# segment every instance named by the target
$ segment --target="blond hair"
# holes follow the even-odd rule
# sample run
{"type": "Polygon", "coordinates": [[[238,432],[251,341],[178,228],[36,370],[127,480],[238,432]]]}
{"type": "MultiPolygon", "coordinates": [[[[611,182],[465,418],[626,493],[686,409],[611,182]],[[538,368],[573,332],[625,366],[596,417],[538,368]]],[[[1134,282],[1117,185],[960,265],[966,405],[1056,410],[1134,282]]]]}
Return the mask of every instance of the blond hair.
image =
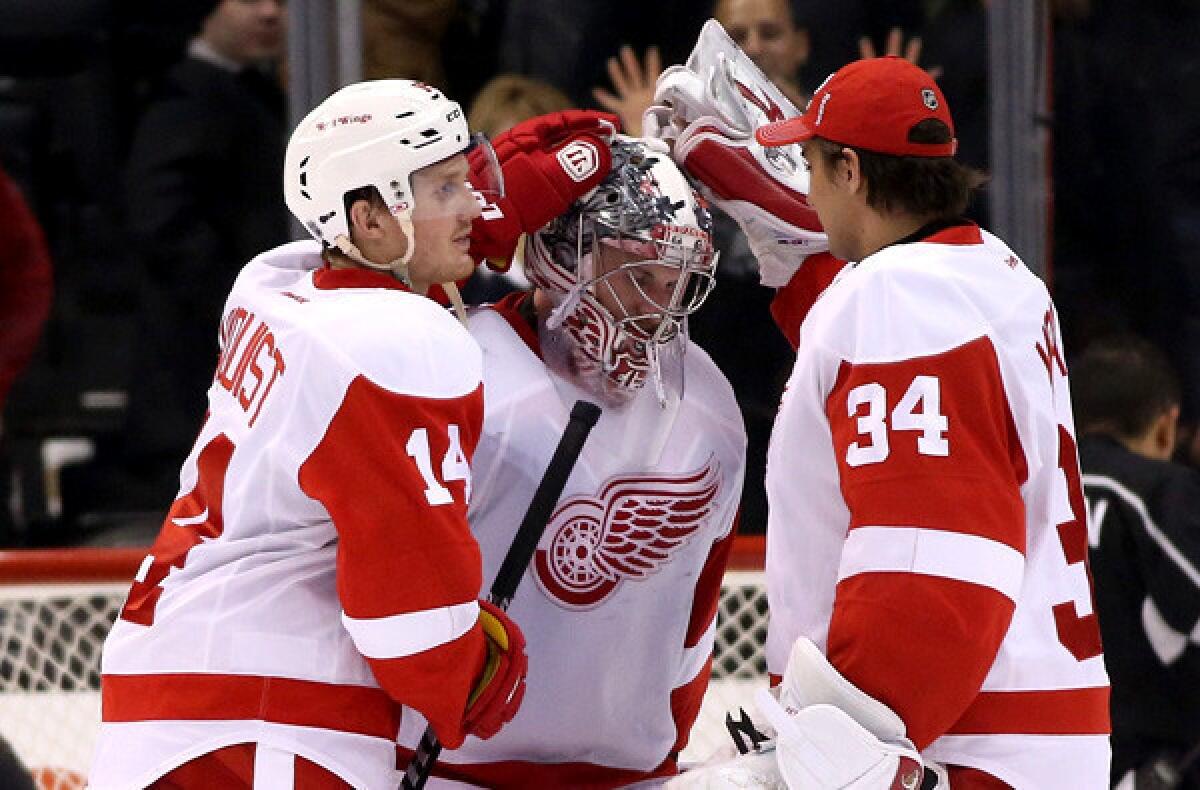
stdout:
{"type": "Polygon", "coordinates": [[[539,115],[574,108],[573,104],[561,90],[544,81],[516,74],[503,74],[493,78],[482,87],[470,105],[468,112],[468,119],[471,130],[494,136],[520,121],[539,115]]]}

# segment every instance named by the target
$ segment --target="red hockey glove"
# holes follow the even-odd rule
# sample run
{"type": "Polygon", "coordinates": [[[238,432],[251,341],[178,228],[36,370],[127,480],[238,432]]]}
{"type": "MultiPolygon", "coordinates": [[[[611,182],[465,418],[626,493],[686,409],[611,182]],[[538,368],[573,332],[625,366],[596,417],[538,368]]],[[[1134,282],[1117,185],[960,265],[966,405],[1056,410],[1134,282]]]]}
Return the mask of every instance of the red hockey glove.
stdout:
{"type": "MultiPolygon", "coordinates": [[[[571,110],[531,118],[496,136],[492,142],[504,179],[505,195],[483,209],[473,226],[471,254],[477,261],[485,258],[493,269],[506,270],[522,233],[533,233],[568,209],[573,202],[587,194],[607,176],[611,168],[610,143],[619,127],[618,117],[607,113],[571,110]]],[[[484,152],[475,148],[469,155],[473,175],[482,171],[484,152]]]]}
{"type": "Polygon", "coordinates": [[[483,739],[493,737],[515,715],[523,699],[528,662],[525,652],[525,640],[519,628],[501,609],[486,601],[480,601],[479,620],[487,639],[488,655],[483,672],[469,698],[464,716],[464,731],[483,739]]]}

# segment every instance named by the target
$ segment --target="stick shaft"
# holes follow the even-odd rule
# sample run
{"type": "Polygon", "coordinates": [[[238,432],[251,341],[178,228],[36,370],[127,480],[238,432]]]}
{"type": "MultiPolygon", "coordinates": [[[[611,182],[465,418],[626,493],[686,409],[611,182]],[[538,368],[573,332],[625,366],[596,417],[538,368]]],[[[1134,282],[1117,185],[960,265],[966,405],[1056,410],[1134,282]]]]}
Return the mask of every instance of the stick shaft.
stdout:
{"type": "MultiPolygon", "coordinates": [[[[503,609],[507,609],[527,568],[585,442],[601,413],[601,409],[590,401],[578,400],[572,408],[569,420],[543,476],[534,493],[521,524],[489,590],[489,600],[503,609]]],[[[425,786],[442,747],[431,727],[427,726],[401,783],[402,790],[420,790],[425,786]]]]}

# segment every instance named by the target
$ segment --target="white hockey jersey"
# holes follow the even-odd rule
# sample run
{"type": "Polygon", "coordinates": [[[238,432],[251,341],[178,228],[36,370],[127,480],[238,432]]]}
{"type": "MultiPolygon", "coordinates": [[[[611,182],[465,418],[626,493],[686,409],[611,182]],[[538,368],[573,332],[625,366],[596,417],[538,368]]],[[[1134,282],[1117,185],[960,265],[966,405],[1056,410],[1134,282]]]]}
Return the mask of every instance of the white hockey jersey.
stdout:
{"type": "Polygon", "coordinates": [[[846,678],[899,713],[922,753],[940,762],[977,768],[1019,788],[1104,788],[1108,781],[1108,688],[1086,562],[1086,525],[1065,367],[1055,309],[1044,286],[1001,241],[968,223],[942,229],[918,242],[892,245],[843,270],[812,308],[801,327],[798,358],[782,399],[768,454],[769,514],[767,568],[770,613],[768,660],[772,673],[782,673],[791,646],[799,635],[815,640],[846,678]]]}
{"type": "MultiPolygon", "coordinates": [[[[732,389],[708,356],[693,343],[684,355],[686,396],[665,412],[648,385],[627,408],[606,410],[588,439],[508,612],[526,635],[529,670],[524,701],[514,720],[487,742],[470,736],[461,749],[442,752],[434,774],[492,788],[613,787],[675,772],[674,754],[684,746],[708,682],[720,584],[732,538],[744,470],[745,432],[732,389]]],[[[469,329],[484,350],[485,427],[473,463],[475,486],[468,518],[484,555],[484,581],[490,583],[505,556],[577,398],[593,399],[547,368],[537,352],[537,334],[515,307],[528,295],[513,295],[494,308],[472,310],[469,329]]],[[[406,718],[400,743],[414,747],[421,730],[406,718]]]]}
{"type": "Polygon", "coordinates": [[[429,714],[445,738],[460,738],[465,700],[484,663],[486,645],[477,623],[481,557],[465,523],[470,460],[482,421],[481,355],[477,345],[447,311],[380,272],[324,269],[316,242],[296,242],[261,255],[246,266],[230,292],[220,330],[220,353],[205,422],[181,473],[181,491],[140,571],[102,653],[103,722],[89,782],[92,789],[139,788],[181,763],[229,744],[257,741],[303,756],[331,770],[356,788],[394,788],[398,781],[394,744],[402,701],[429,714]]]}

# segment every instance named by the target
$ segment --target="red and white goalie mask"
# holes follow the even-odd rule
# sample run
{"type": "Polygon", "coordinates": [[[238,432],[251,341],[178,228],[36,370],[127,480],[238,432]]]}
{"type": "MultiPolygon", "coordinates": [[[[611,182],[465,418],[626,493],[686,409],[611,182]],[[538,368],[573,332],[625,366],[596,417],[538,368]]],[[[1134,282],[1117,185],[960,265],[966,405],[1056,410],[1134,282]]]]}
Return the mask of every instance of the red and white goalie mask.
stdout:
{"type": "Polygon", "coordinates": [[[717,255],[713,250],[711,218],[706,205],[658,141],[618,136],[612,143],[613,169],[599,187],[526,241],[525,268],[529,280],[548,295],[555,308],[539,326],[545,361],[612,406],[626,402],[650,380],[661,403],[682,393],[682,357],[686,342],[686,318],[704,302],[713,287],[717,255]]]}

